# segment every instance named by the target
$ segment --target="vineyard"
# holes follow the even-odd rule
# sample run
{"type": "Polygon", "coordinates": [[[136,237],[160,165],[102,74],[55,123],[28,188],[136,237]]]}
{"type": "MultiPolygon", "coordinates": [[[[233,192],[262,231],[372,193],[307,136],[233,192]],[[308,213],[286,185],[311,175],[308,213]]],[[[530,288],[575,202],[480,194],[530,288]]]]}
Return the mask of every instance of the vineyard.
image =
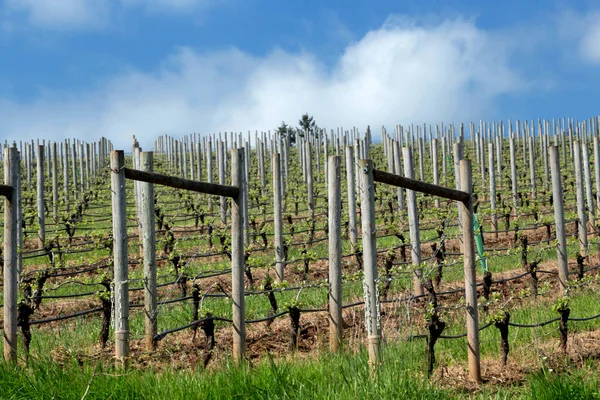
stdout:
{"type": "MultiPolygon", "coordinates": [[[[126,154],[105,138],[89,143],[78,141],[4,143],[2,196],[3,258],[2,294],[4,361],[26,366],[45,360],[59,368],[93,366],[90,381],[79,382],[88,393],[96,376],[99,364],[116,374],[148,370],[185,376],[192,371],[212,372],[221,386],[228,383],[219,372],[248,364],[260,371],[261,365],[329,361],[350,374],[359,369],[367,380],[379,375],[399,378],[397,390],[415,391],[410,381],[419,377],[435,396],[439,387],[467,395],[492,384],[501,388],[518,387],[530,373],[574,369],[595,361],[600,353],[600,305],[597,294],[600,284],[600,165],[599,125],[597,119],[582,122],[567,120],[401,127],[382,131],[376,144],[371,131],[322,130],[296,137],[297,142],[270,132],[157,138],[149,152],[141,149],[135,137],[126,154]],[[340,361],[340,354],[356,354],[359,361],[340,361]]],[[[294,388],[291,377],[280,377],[294,388]]]]}

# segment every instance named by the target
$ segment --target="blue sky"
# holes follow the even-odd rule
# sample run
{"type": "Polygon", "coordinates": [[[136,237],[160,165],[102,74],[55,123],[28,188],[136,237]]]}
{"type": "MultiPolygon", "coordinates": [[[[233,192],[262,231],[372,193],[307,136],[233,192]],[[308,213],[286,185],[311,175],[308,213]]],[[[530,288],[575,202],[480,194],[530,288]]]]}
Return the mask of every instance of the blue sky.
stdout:
{"type": "Polygon", "coordinates": [[[32,138],[60,139],[70,137],[95,139],[103,134],[121,146],[128,146],[134,133],[146,148],[157,135],[274,129],[282,120],[295,123],[302,112],[312,113],[320,126],[348,128],[412,123],[567,117],[583,119],[598,115],[600,66],[600,4],[594,1],[510,0],[501,1],[473,0],[344,1],[190,0],[0,0],[0,138],[10,140],[32,138]]]}

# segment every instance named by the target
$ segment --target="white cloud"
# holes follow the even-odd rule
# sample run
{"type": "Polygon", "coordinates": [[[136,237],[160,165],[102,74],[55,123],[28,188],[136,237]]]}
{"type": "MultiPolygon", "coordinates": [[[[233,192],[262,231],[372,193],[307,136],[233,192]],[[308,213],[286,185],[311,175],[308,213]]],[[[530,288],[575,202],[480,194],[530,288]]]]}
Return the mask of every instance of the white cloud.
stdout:
{"type": "Polygon", "coordinates": [[[24,14],[30,24],[42,28],[49,28],[62,30],[73,29],[93,29],[102,26],[106,23],[108,17],[110,6],[110,0],[6,0],[3,9],[6,19],[19,14],[24,14]]]}
{"type": "Polygon", "coordinates": [[[580,44],[580,53],[583,59],[591,63],[600,64],[600,12],[589,15],[585,24],[585,29],[580,44]]]}
{"type": "Polygon", "coordinates": [[[65,31],[74,30],[90,30],[104,28],[124,9],[141,9],[152,12],[177,12],[188,11],[207,7],[214,4],[214,0],[5,0],[4,5],[0,5],[0,16],[4,25],[8,25],[12,27],[15,23],[15,17],[24,16],[29,25],[40,29],[65,31]]]}
{"type": "Polygon", "coordinates": [[[191,9],[200,6],[205,6],[214,2],[211,0],[119,0],[123,5],[141,7],[151,10],[163,10],[182,11],[191,9]]]}
{"type": "Polygon", "coordinates": [[[133,70],[114,77],[101,87],[82,93],[46,93],[35,102],[26,104],[0,102],[4,137],[19,139],[27,137],[61,138],[74,136],[95,139],[102,135],[109,137],[118,147],[128,148],[133,133],[146,149],[158,135],[165,133],[180,135],[194,132],[247,131],[274,129],[282,120],[295,125],[301,113],[310,112],[321,127],[356,126],[363,130],[369,123],[377,133],[379,126],[399,123],[473,120],[494,116],[496,100],[503,94],[521,90],[524,81],[510,67],[510,49],[471,22],[454,20],[427,27],[396,22],[390,23],[348,46],[332,67],[325,67],[310,53],[293,54],[279,50],[259,59],[235,49],[214,53],[200,54],[189,48],[179,49],[152,74],[133,70]]]}

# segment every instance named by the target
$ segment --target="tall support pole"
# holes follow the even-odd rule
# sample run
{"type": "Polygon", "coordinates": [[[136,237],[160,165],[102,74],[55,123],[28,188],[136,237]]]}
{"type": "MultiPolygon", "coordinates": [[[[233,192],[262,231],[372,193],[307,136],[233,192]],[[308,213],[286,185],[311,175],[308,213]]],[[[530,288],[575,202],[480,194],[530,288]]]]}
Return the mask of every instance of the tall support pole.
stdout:
{"type": "MultiPolygon", "coordinates": [[[[340,349],[342,341],[343,318],[342,317],[342,255],[341,230],[341,206],[340,171],[341,157],[332,155],[328,159],[329,166],[328,171],[329,175],[328,182],[328,217],[329,239],[329,316],[330,328],[329,343],[330,351],[336,352],[340,349]]],[[[346,155],[352,152],[348,153],[349,147],[346,147],[346,155]]]]}
{"type": "Polygon", "coordinates": [[[595,175],[596,197],[596,205],[598,213],[596,214],[600,213],[600,145],[598,136],[594,136],[593,140],[594,158],[594,171],[595,175]]]}
{"type": "MultiPolygon", "coordinates": [[[[83,196],[84,191],[85,178],[84,174],[85,172],[83,163],[84,155],[84,147],[82,143],[80,143],[79,146],[79,161],[78,159],[79,167],[79,186],[80,192],[83,196]]],[[[82,196],[81,196],[82,199],[84,197],[82,196]]]]}
{"type": "Polygon", "coordinates": [[[111,178],[112,200],[113,235],[114,275],[115,354],[116,363],[120,366],[126,366],[129,355],[129,305],[128,282],[127,224],[126,215],[126,195],[124,165],[124,152],[120,150],[113,150],[110,154],[111,178]]]}
{"type": "MultiPolygon", "coordinates": [[[[395,175],[402,175],[402,164],[400,144],[397,140],[392,142],[394,157],[394,164],[395,162],[394,170],[395,175]]],[[[403,211],[405,207],[404,192],[404,188],[398,186],[397,191],[397,195],[398,207],[400,211],[403,211]]]]}
{"type": "Polygon", "coordinates": [[[69,190],[70,192],[69,185],[69,147],[66,140],[62,145],[62,147],[64,152],[63,157],[64,155],[63,166],[63,175],[64,195],[65,207],[68,212],[70,208],[69,190]]]}
{"type": "MultiPolygon", "coordinates": [[[[208,139],[208,145],[206,149],[207,153],[206,155],[207,173],[207,182],[209,183],[213,183],[213,160],[212,151],[213,153],[212,146],[212,139],[210,136],[208,139]]],[[[209,208],[211,213],[213,212],[213,196],[209,196],[208,199],[209,208]]]]}
{"type": "Polygon", "coordinates": [[[545,190],[548,191],[549,189],[549,175],[548,152],[548,148],[549,144],[548,142],[549,138],[549,134],[547,132],[543,134],[542,141],[542,147],[541,151],[543,159],[544,165],[544,180],[545,190]]]}
{"type": "MultiPolygon", "coordinates": [[[[464,267],[466,314],[468,354],[469,377],[476,382],[481,382],[480,356],[479,345],[479,327],[477,301],[477,292],[475,262],[473,216],[472,197],[467,202],[462,204],[463,248],[464,267]]],[[[472,172],[470,160],[460,160],[461,190],[472,195],[472,172]]]]}
{"type": "Polygon", "coordinates": [[[568,275],[567,241],[566,240],[564,212],[563,193],[560,171],[560,158],[558,146],[550,146],[549,150],[550,154],[550,164],[552,184],[556,235],[558,243],[557,251],[559,280],[564,291],[567,287],[568,275]]]}
{"type": "MultiPolygon", "coordinates": [[[[18,289],[17,282],[18,270],[17,225],[18,203],[18,190],[13,189],[11,193],[6,196],[4,210],[4,259],[3,276],[4,280],[3,291],[3,300],[4,304],[3,309],[3,334],[4,340],[3,345],[4,357],[6,361],[17,363],[17,297],[18,289]]],[[[18,188],[18,181],[20,173],[20,162],[19,153],[17,147],[8,147],[4,149],[4,183],[14,188],[18,188]]]]}
{"type": "Polygon", "coordinates": [[[517,201],[518,197],[517,180],[516,154],[515,145],[515,139],[512,137],[510,137],[509,142],[510,148],[511,170],[512,195],[514,211],[515,217],[517,213],[517,201]]]}
{"type": "MultiPolygon", "coordinates": [[[[463,141],[458,142],[453,144],[454,163],[455,183],[455,188],[460,191],[461,185],[461,181],[459,164],[463,157],[463,141]]],[[[462,207],[458,204],[458,221],[460,226],[462,223],[462,211],[463,213],[462,207]]]]}
{"type": "MultiPolygon", "coordinates": [[[[139,186],[141,201],[141,218],[143,258],[144,268],[144,319],[146,348],[152,351],[155,347],[154,337],[157,333],[157,285],[155,227],[154,200],[154,185],[146,182],[140,182],[139,186]]],[[[142,171],[149,172],[153,171],[153,152],[140,152],[139,166],[142,171]]]]}
{"type": "Polygon", "coordinates": [[[493,141],[488,144],[489,169],[488,167],[489,174],[490,186],[490,200],[491,216],[492,228],[495,233],[495,236],[498,237],[498,218],[496,212],[496,189],[495,162],[494,157],[495,157],[493,141]]]}
{"type": "Polygon", "coordinates": [[[530,176],[531,194],[531,198],[534,199],[536,198],[536,193],[537,191],[536,186],[535,163],[535,148],[533,138],[531,135],[528,139],[529,151],[530,176]]]}
{"type": "MultiPolygon", "coordinates": [[[[438,159],[438,148],[437,139],[433,139],[431,143],[432,149],[433,176],[433,182],[435,185],[439,185],[438,159]]],[[[439,197],[436,197],[435,202],[435,206],[436,208],[440,208],[440,201],[439,197]]]]}
{"type": "MultiPolygon", "coordinates": [[[[407,203],[409,224],[411,247],[411,259],[414,269],[414,295],[419,296],[423,294],[422,277],[422,269],[419,267],[421,263],[421,255],[419,229],[419,223],[416,196],[416,192],[413,190],[407,190],[407,203]]],[[[413,155],[411,147],[403,147],[404,168],[405,178],[414,179],[413,155]]]]}
{"type": "Polygon", "coordinates": [[[594,197],[592,185],[590,162],[587,140],[583,140],[581,143],[582,159],[583,163],[584,183],[587,205],[587,209],[589,213],[588,221],[592,224],[590,230],[595,231],[596,214],[596,210],[594,202],[594,197]]]}
{"type": "Polygon", "coordinates": [[[44,184],[44,158],[45,154],[44,149],[44,145],[37,145],[37,209],[38,231],[38,237],[41,249],[45,244],[45,215],[44,184]]]}
{"type": "Polygon", "coordinates": [[[244,224],[243,205],[244,191],[247,190],[244,174],[244,149],[234,149],[231,150],[231,174],[232,186],[236,186],[240,188],[239,194],[237,198],[233,199],[231,211],[231,238],[232,270],[233,344],[233,357],[236,363],[240,364],[244,360],[246,347],[245,318],[244,275],[245,268],[244,253],[244,224]]]}
{"type": "Polygon", "coordinates": [[[314,220],[314,211],[315,207],[314,196],[313,181],[312,154],[312,149],[310,141],[305,141],[305,163],[306,177],[308,196],[308,207],[309,213],[311,220],[314,220]]]}
{"type": "MultiPolygon", "coordinates": [[[[225,145],[223,141],[218,141],[218,160],[219,184],[224,185],[225,183],[225,174],[226,170],[225,161],[226,156],[225,145]]],[[[220,196],[220,204],[221,222],[226,225],[227,222],[227,198],[224,196],[220,196]]]]}
{"type": "Polygon", "coordinates": [[[373,166],[371,160],[359,160],[359,167],[361,184],[360,188],[361,200],[361,209],[363,256],[364,278],[365,322],[367,333],[369,362],[373,367],[380,362],[380,341],[379,308],[377,285],[378,276],[377,265],[376,240],[376,224],[375,220],[373,166]]]}
{"type": "Polygon", "coordinates": [[[575,167],[576,185],[576,197],[578,217],[578,232],[580,248],[580,252],[582,256],[587,257],[588,253],[587,226],[587,217],[585,208],[584,187],[582,161],[580,144],[579,140],[573,140],[573,150],[575,167]]]}
{"type": "Polygon", "coordinates": [[[345,148],[346,168],[347,189],[348,195],[348,217],[349,223],[348,228],[349,238],[352,245],[355,246],[358,240],[357,235],[357,218],[356,205],[355,184],[354,180],[355,176],[355,163],[353,149],[350,145],[345,148]]]}
{"type": "Polygon", "coordinates": [[[17,213],[16,230],[18,250],[17,255],[17,281],[20,281],[20,277],[22,272],[23,262],[23,256],[22,251],[24,242],[22,225],[23,219],[22,194],[21,165],[21,152],[18,155],[18,162],[19,172],[17,175],[17,213]]]}
{"type": "Polygon", "coordinates": [[[58,195],[58,170],[57,147],[57,143],[53,142],[51,145],[52,177],[52,200],[53,218],[55,223],[58,223],[58,202],[59,204],[58,195]]]}
{"type": "Polygon", "coordinates": [[[77,194],[78,183],[77,164],[77,152],[75,140],[72,144],[72,160],[73,184],[73,189],[74,197],[76,198],[80,197],[77,194]]]}
{"type": "Polygon", "coordinates": [[[284,279],[284,268],[285,262],[283,240],[282,206],[281,179],[281,155],[278,153],[273,153],[272,158],[273,189],[274,205],[274,243],[276,255],[276,268],[277,280],[281,283],[284,279]]]}

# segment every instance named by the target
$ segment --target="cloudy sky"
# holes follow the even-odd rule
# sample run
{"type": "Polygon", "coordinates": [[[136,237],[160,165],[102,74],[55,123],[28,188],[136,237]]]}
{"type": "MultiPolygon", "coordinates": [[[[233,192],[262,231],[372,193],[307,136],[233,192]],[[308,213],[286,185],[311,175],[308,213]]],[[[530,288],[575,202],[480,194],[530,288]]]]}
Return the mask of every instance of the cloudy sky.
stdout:
{"type": "Polygon", "coordinates": [[[321,127],[366,128],[416,123],[568,117],[584,119],[600,114],[600,4],[593,0],[515,0],[493,1],[467,0],[405,0],[397,1],[311,0],[0,0],[0,136],[2,140],[84,138],[95,140],[104,134],[119,147],[129,149],[133,133],[147,149],[158,135],[274,129],[282,120],[295,125],[301,113],[310,112],[321,127]]]}

